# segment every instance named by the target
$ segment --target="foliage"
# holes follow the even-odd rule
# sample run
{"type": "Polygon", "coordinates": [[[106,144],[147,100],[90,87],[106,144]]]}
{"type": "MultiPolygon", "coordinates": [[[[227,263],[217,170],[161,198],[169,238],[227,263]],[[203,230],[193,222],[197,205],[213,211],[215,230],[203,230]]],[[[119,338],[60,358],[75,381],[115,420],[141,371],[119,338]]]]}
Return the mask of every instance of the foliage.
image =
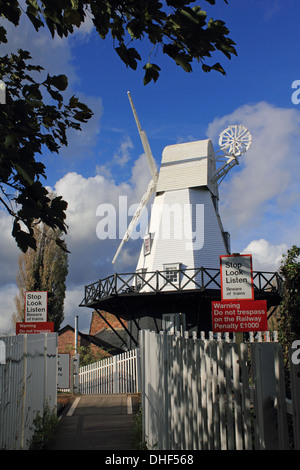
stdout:
{"type": "Polygon", "coordinates": [[[80,357],[80,367],[94,363],[106,358],[109,355],[107,351],[100,349],[97,351],[93,350],[90,346],[81,346],[78,348],[78,352],[80,357]]]}
{"type": "MultiPolygon", "coordinates": [[[[99,35],[104,40],[110,32],[114,42],[115,50],[126,66],[135,70],[141,57],[137,49],[131,45],[146,38],[150,43],[152,50],[157,46],[187,72],[192,72],[192,64],[194,60],[201,63],[203,71],[215,70],[225,74],[224,70],[220,63],[209,65],[204,61],[211,57],[216,51],[220,52],[230,59],[232,55],[236,55],[235,44],[232,40],[228,38],[229,31],[225,24],[222,20],[207,19],[207,14],[199,5],[191,6],[195,1],[169,0],[162,2],[158,0],[131,0],[127,1],[119,0],[84,0],[79,2],[75,0],[26,0],[26,8],[21,9],[19,0],[12,0],[7,3],[2,2],[0,12],[17,27],[21,14],[26,14],[37,31],[42,27],[47,26],[53,38],[56,34],[61,37],[69,35],[87,19],[91,19],[99,35]]],[[[159,66],[148,61],[144,66],[145,71],[144,84],[157,80],[160,70],[159,66]]],[[[6,42],[6,35],[3,27],[0,31],[0,41],[6,42]]],[[[215,0],[205,0],[211,5],[215,5],[215,0]]]]}
{"type": "MultiPolygon", "coordinates": [[[[80,123],[85,123],[92,115],[91,111],[73,95],[66,105],[60,92],[65,90],[68,82],[66,75],[48,76],[43,82],[39,83],[31,76],[30,72],[41,73],[42,67],[29,64],[30,54],[20,49],[17,54],[0,58],[0,76],[6,84],[6,104],[0,106],[0,201],[14,220],[12,234],[21,250],[25,253],[29,247],[36,250],[36,241],[34,237],[34,222],[41,221],[53,229],[58,229],[66,234],[65,212],[68,204],[59,197],[50,198],[47,189],[41,184],[40,177],[46,178],[45,165],[41,162],[36,160],[35,154],[42,154],[45,149],[58,153],[60,147],[67,144],[66,132],[68,128],[80,130],[80,123]],[[54,104],[45,104],[42,92],[46,92],[54,104]]],[[[63,243],[58,236],[56,242],[63,249],[63,243]]]]}
{"type": "Polygon", "coordinates": [[[17,310],[17,317],[19,321],[24,321],[24,301],[25,291],[48,291],[48,321],[54,321],[54,331],[58,331],[64,318],[64,302],[66,286],[66,279],[68,272],[68,257],[65,242],[63,242],[64,251],[55,243],[57,238],[61,232],[55,231],[44,224],[34,225],[33,232],[36,242],[36,250],[29,248],[26,253],[22,253],[19,257],[19,270],[17,276],[17,283],[19,288],[19,292],[15,299],[17,310]]]}
{"type": "Polygon", "coordinates": [[[294,340],[300,339],[300,258],[300,248],[294,245],[290,250],[288,250],[286,255],[283,255],[283,260],[280,269],[280,273],[284,280],[282,301],[280,305],[280,310],[278,323],[279,331],[279,340],[283,347],[286,360],[288,356],[288,351],[291,345],[294,340]]]}
{"type": "Polygon", "coordinates": [[[147,444],[143,439],[143,419],[142,408],[140,407],[138,412],[135,417],[135,422],[133,432],[133,446],[134,450],[146,450],[148,449],[147,444]]]}
{"type": "Polygon", "coordinates": [[[29,443],[29,450],[47,450],[49,443],[53,440],[58,424],[58,418],[56,412],[51,410],[47,403],[43,411],[42,417],[38,412],[33,422],[34,428],[34,432],[32,437],[29,443]]]}

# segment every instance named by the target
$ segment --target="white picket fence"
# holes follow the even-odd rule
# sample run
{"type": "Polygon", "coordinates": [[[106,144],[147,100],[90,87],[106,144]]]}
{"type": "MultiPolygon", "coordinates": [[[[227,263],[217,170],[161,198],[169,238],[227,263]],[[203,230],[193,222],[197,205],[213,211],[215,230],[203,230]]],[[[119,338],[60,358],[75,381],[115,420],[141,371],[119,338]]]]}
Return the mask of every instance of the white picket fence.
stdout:
{"type": "Polygon", "coordinates": [[[134,349],[115,356],[110,357],[95,363],[90,364],[79,368],[79,393],[84,394],[100,394],[123,393],[135,393],[139,392],[139,349],[134,349]]]}
{"type": "Polygon", "coordinates": [[[24,450],[28,449],[30,439],[34,431],[33,422],[39,412],[42,417],[46,404],[51,411],[56,411],[57,399],[57,334],[52,332],[47,334],[35,334],[0,337],[1,348],[0,375],[0,450],[24,450]]]}
{"type": "MultiPolygon", "coordinates": [[[[140,390],[140,365],[139,356],[140,358],[139,348],[119,354],[88,365],[79,367],[78,380],[74,377],[74,382],[78,382],[78,389],[76,386],[76,393],[89,394],[132,393],[138,393],[140,390]]],[[[200,339],[208,338],[212,340],[231,342],[235,340],[235,334],[224,333],[226,334],[207,332],[200,332],[200,339]]],[[[249,333],[249,342],[260,341],[277,341],[277,333],[271,336],[269,332],[249,333]]],[[[70,389],[60,389],[60,391],[70,391],[70,389]]],[[[73,368],[75,375],[77,368],[73,368]]]]}
{"type": "Polygon", "coordinates": [[[144,330],[140,332],[142,406],[144,439],[149,449],[163,450],[236,449],[289,449],[291,445],[296,449],[300,449],[300,367],[291,364],[291,373],[292,401],[286,399],[281,345],[277,342],[255,342],[243,343],[220,341],[220,337],[213,339],[190,339],[179,336],[160,334],[144,330]]]}

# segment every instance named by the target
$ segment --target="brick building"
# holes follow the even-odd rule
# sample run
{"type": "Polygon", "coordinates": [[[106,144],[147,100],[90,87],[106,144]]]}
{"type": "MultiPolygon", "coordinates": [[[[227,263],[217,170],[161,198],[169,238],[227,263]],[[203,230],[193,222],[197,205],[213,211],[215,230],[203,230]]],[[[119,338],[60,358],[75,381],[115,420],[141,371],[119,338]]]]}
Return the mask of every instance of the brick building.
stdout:
{"type": "Polygon", "coordinates": [[[116,349],[120,352],[123,352],[128,349],[126,343],[128,336],[127,332],[125,330],[123,324],[127,329],[127,320],[122,319],[123,326],[120,322],[114,315],[104,311],[100,310],[101,311],[93,311],[92,316],[90,327],[89,335],[106,344],[111,348],[116,349]]]}
{"type": "MultiPolygon", "coordinates": [[[[110,346],[104,343],[100,340],[89,335],[78,332],[78,339],[77,348],[84,347],[90,347],[92,353],[93,353],[97,356],[101,355],[103,358],[111,356],[115,351],[110,348],[110,346]]],[[[72,357],[75,353],[75,330],[71,325],[67,325],[58,332],[58,354],[69,353],[72,357]]]]}
{"type": "MultiPolygon", "coordinates": [[[[102,316],[98,313],[94,311],[92,315],[89,334],[85,334],[78,331],[78,343],[77,348],[84,347],[90,347],[92,352],[96,355],[100,353],[105,357],[121,353],[128,348],[126,348],[126,333],[123,327],[114,315],[103,311],[100,312],[102,316]]],[[[58,331],[58,353],[69,353],[73,356],[75,353],[75,328],[69,325],[67,325],[58,331]]],[[[125,327],[128,323],[124,320],[125,327]]]]}

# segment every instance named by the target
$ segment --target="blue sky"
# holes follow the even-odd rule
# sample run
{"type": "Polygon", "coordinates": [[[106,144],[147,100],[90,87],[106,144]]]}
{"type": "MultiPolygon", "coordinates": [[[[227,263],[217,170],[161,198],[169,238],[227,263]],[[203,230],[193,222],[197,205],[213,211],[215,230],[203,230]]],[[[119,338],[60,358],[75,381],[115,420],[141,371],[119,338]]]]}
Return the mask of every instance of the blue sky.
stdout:
{"type": "MultiPolygon", "coordinates": [[[[162,68],[158,82],[144,86],[142,63],[136,71],[127,69],[113,49],[111,39],[101,40],[88,22],[70,38],[52,40],[46,29],[37,33],[24,17],[18,28],[8,25],[9,43],[3,49],[3,53],[21,47],[32,52],[33,63],[42,64],[50,74],[65,73],[69,78],[69,93],[77,95],[93,109],[95,115],[80,133],[70,132],[68,148],[62,150],[60,155],[43,155],[47,170],[47,185],[63,196],[69,202],[67,243],[70,250],[64,323],[74,324],[74,316],[79,314],[79,329],[87,332],[92,311],[77,307],[83,297],[84,285],[115,272],[134,271],[141,244],[139,240],[129,242],[115,266],[110,263],[120,240],[99,240],[96,235],[97,218],[96,209],[100,204],[111,203],[117,206],[119,195],[127,195],[129,205],[139,202],[150,178],[149,171],[127,96],[127,89],[131,92],[142,126],[146,131],[153,154],[159,166],[163,148],[167,145],[210,137],[217,151],[219,133],[229,124],[242,123],[251,131],[253,138],[252,147],[220,185],[220,209],[223,225],[231,234],[232,251],[253,253],[254,269],[277,270],[283,253],[294,244],[300,245],[299,199],[300,141],[300,105],[292,103],[292,82],[300,79],[300,44],[299,35],[300,5],[298,0],[229,0],[229,6],[218,0],[216,7],[200,2],[210,17],[224,19],[230,31],[230,38],[236,42],[238,56],[228,60],[219,55],[213,56],[211,64],[220,60],[227,73],[225,77],[215,71],[205,74],[196,63],[189,75],[157,51],[152,53],[151,60],[162,68]]],[[[10,234],[11,222],[5,211],[0,211],[0,222],[2,237],[0,252],[2,267],[0,278],[0,333],[11,330],[11,316],[15,309],[17,261],[19,253],[10,234]]],[[[139,51],[146,62],[150,49],[148,43],[141,43],[139,51]]]]}

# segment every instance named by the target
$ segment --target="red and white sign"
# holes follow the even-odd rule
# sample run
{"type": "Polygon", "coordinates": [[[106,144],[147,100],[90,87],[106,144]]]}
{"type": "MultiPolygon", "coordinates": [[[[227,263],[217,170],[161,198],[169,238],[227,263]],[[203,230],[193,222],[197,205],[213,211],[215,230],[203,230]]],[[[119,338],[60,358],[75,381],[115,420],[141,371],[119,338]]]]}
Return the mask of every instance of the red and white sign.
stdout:
{"type": "Polygon", "coordinates": [[[29,322],[33,323],[40,322],[47,322],[48,318],[47,317],[48,291],[26,291],[25,294],[25,322],[29,322]]]}
{"type": "Polygon", "coordinates": [[[244,301],[235,300],[231,301],[212,301],[212,328],[214,332],[244,332],[267,331],[268,329],[267,314],[267,302],[264,300],[244,301]]]}
{"type": "Polygon", "coordinates": [[[35,323],[31,322],[17,322],[16,325],[16,334],[32,334],[49,333],[54,332],[54,322],[41,322],[39,321],[35,323]]]}
{"type": "Polygon", "coordinates": [[[246,255],[228,255],[220,256],[220,267],[221,289],[221,300],[234,300],[238,299],[245,300],[254,300],[253,276],[252,271],[252,255],[244,254],[246,255]]]}

